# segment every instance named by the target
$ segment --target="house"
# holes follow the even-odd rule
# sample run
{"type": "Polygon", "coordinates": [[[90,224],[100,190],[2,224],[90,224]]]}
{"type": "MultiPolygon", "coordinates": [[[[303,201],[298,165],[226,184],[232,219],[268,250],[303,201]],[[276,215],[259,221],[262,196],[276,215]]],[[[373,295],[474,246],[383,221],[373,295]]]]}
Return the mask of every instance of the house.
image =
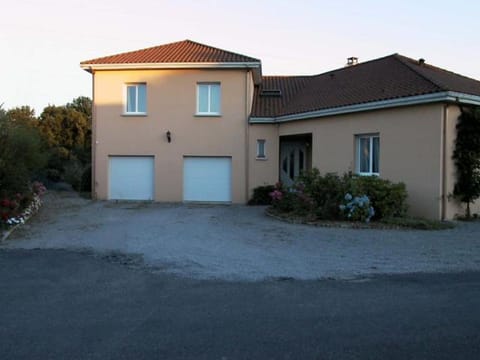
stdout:
{"type": "Polygon", "coordinates": [[[456,177],[452,158],[455,136],[455,126],[462,106],[480,105],[480,82],[427,64],[423,59],[415,60],[396,54],[361,63],[350,57],[347,66],[323,74],[310,76],[262,76],[261,60],[186,40],[164,45],[81,62],[81,67],[93,75],[93,194],[96,199],[133,199],[171,202],[192,201],[246,203],[255,187],[280,181],[289,185],[302,170],[317,167],[322,173],[351,171],[366,175],[377,175],[396,182],[402,181],[408,186],[410,214],[435,219],[450,219],[462,211],[461,206],[450,198],[456,177]]]}

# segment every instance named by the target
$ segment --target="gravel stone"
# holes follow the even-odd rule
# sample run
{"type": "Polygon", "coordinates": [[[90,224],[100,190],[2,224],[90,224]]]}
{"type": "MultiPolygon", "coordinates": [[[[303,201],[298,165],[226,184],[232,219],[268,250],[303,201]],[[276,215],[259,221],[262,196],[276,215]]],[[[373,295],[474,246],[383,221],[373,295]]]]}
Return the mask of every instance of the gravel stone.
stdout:
{"type": "Polygon", "coordinates": [[[107,260],[137,267],[141,263],[152,271],[166,272],[191,278],[255,281],[266,279],[315,279],[367,277],[371,275],[423,272],[455,272],[480,270],[480,222],[459,223],[455,229],[432,231],[326,228],[281,222],[265,215],[265,207],[178,204],[160,203],[90,201],[70,192],[53,192],[44,197],[44,205],[38,214],[1,244],[1,248],[36,248],[90,251],[107,260]]]}

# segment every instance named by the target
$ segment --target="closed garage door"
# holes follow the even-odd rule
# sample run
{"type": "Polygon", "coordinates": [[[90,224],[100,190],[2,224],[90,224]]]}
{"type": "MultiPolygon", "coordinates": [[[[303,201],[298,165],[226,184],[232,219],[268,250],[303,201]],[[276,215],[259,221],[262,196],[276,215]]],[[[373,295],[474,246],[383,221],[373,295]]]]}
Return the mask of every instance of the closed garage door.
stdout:
{"type": "Polygon", "coordinates": [[[109,199],[120,200],[153,200],[154,188],[154,158],[149,156],[147,157],[141,157],[111,156],[109,159],[109,199]]]}
{"type": "Polygon", "coordinates": [[[219,202],[231,202],[231,157],[184,157],[184,181],[183,185],[184,201],[190,201],[219,202]]]}

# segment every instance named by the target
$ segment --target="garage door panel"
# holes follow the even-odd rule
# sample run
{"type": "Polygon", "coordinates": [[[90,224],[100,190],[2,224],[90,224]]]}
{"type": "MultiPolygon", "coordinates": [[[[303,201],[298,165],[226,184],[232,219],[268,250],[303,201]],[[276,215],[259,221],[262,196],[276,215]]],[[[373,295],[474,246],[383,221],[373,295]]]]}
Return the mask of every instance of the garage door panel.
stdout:
{"type": "Polygon", "coordinates": [[[110,172],[109,173],[109,199],[118,200],[153,200],[154,188],[154,157],[145,157],[111,156],[109,159],[110,172]]]}
{"type": "Polygon", "coordinates": [[[184,201],[231,202],[231,158],[227,157],[184,157],[184,201]]]}

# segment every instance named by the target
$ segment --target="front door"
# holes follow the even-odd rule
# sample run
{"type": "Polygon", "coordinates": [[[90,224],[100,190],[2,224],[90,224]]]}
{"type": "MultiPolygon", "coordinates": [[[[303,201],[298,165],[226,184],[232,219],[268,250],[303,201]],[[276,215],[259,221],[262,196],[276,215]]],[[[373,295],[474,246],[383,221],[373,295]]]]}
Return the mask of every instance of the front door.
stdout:
{"type": "Polygon", "coordinates": [[[282,142],[280,148],[280,180],[282,184],[288,187],[293,185],[295,179],[306,167],[306,146],[304,142],[282,142]]]}

